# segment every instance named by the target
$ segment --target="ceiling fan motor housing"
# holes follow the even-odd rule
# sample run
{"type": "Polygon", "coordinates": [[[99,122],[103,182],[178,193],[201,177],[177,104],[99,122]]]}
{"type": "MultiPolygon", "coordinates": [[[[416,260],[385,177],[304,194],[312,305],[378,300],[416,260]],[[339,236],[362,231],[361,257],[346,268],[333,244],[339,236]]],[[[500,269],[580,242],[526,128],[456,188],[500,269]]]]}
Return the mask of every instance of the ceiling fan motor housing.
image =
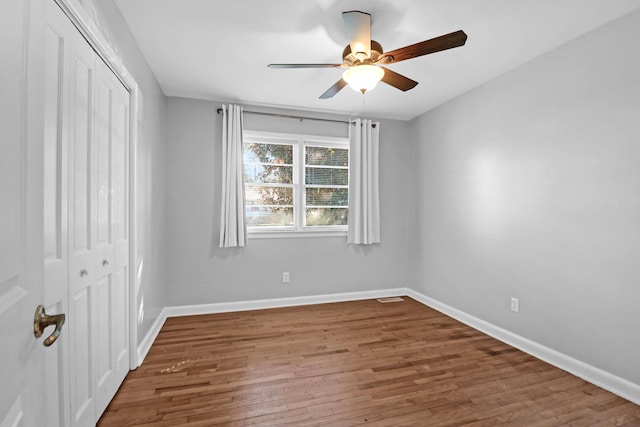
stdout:
{"type": "Polygon", "coordinates": [[[347,45],[343,51],[342,57],[345,65],[350,66],[355,66],[364,64],[368,64],[377,63],[383,56],[383,49],[381,45],[376,40],[371,40],[371,47],[370,54],[368,58],[364,52],[360,52],[352,53],[350,45],[347,45]]]}

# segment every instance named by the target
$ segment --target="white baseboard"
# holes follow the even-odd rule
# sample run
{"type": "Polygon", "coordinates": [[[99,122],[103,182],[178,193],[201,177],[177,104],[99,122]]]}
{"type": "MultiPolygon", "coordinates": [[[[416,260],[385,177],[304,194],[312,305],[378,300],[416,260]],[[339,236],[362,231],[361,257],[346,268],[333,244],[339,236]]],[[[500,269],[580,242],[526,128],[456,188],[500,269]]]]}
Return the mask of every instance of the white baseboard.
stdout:
{"type": "Polygon", "coordinates": [[[234,312],[274,308],[298,306],[327,303],[351,301],[407,295],[408,288],[389,289],[309,296],[232,302],[181,306],[170,306],[164,308],[138,347],[138,367],[142,364],[146,356],[165,321],[169,317],[234,312]]]}
{"type": "Polygon", "coordinates": [[[407,289],[406,295],[432,308],[507,344],[519,349],[535,357],[609,391],[634,403],[640,405],[640,386],[625,379],[590,365],[545,346],[525,338],[452,307],[439,301],[426,296],[412,289],[407,289]]]}
{"type": "Polygon", "coordinates": [[[210,304],[166,307],[167,317],[218,313],[242,311],[297,306],[316,304],[361,300],[401,295],[406,295],[407,289],[403,288],[390,289],[332,294],[271,299],[210,304]]]}

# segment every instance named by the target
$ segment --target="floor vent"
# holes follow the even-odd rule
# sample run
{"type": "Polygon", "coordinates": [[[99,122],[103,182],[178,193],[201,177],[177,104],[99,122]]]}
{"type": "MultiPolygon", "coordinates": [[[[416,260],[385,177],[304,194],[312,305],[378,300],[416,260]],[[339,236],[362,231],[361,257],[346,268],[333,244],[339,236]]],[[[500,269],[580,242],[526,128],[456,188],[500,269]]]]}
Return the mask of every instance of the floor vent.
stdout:
{"type": "Polygon", "coordinates": [[[386,298],[378,298],[377,301],[381,303],[386,303],[399,302],[404,301],[404,299],[400,297],[388,297],[386,298]]]}

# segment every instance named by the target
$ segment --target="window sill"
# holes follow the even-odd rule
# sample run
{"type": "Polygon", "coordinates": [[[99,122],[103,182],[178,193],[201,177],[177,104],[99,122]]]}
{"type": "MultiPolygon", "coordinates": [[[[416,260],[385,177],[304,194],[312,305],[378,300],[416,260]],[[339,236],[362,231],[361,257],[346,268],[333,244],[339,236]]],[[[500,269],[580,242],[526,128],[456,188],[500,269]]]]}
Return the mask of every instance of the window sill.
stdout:
{"type": "Polygon", "coordinates": [[[340,237],[347,237],[347,229],[342,229],[316,230],[312,229],[304,230],[253,230],[249,229],[247,232],[248,239],[270,239],[293,238],[340,237]]]}

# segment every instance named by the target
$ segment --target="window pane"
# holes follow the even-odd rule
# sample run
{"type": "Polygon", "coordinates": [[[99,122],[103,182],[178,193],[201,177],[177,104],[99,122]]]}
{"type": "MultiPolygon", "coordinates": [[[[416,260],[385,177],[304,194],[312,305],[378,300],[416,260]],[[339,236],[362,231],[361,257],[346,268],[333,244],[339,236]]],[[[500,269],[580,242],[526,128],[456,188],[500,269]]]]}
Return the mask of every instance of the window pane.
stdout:
{"type": "Polygon", "coordinates": [[[306,188],[306,202],[307,206],[348,206],[348,188],[306,188]]]}
{"type": "Polygon", "coordinates": [[[348,185],[348,169],[325,168],[321,167],[305,167],[305,183],[312,185],[348,185]]]}
{"type": "Polygon", "coordinates": [[[306,211],[306,226],[318,226],[341,225],[347,225],[348,213],[348,209],[344,208],[308,208],[306,211]]]}
{"type": "Polygon", "coordinates": [[[316,147],[306,146],[305,163],[308,165],[343,166],[348,166],[348,149],[320,147],[316,147]]]}
{"type": "Polygon", "coordinates": [[[247,208],[252,206],[261,205],[293,205],[293,187],[279,187],[267,186],[245,185],[245,199],[247,208]]]}
{"type": "Polygon", "coordinates": [[[293,165],[293,146],[289,144],[248,143],[247,142],[244,146],[244,152],[243,154],[245,163],[261,163],[284,164],[293,165]]]}
{"type": "Polygon", "coordinates": [[[249,227],[272,226],[294,226],[293,215],[293,207],[271,207],[247,206],[245,216],[246,214],[246,225],[249,227]]]}
{"type": "Polygon", "coordinates": [[[279,166],[249,163],[245,163],[244,168],[244,181],[248,183],[276,183],[293,184],[293,166],[279,166]]]}
{"type": "Polygon", "coordinates": [[[316,146],[295,135],[288,136],[284,139],[277,135],[250,133],[245,136],[243,147],[246,223],[248,227],[257,228],[281,227],[290,230],[302,230],[304,226],[321,227],[343,226],[347,224],[348,202],[349,151],[347,143],[329,141],[316,143],[323,146],[316,146]],[[294,207],[294,200],[301,205],[294,207]]]}

